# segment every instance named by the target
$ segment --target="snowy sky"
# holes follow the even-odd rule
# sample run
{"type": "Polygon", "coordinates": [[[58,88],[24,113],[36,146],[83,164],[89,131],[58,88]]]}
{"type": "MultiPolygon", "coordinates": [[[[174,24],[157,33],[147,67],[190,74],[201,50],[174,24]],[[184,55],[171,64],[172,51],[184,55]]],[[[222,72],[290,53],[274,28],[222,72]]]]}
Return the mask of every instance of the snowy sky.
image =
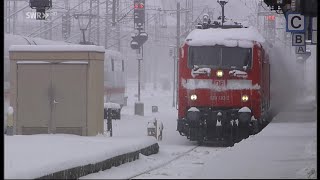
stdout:
{"type": "MultiPolygon", "coordinates": [[[[298,121],[289,125],[283,122],[270,124],[262,133],[248,139],[232,148],[203,148],[193,151],[179,161],[167,166],[140,178],[189,178],[198,177],[209,178],[244,177],[259,178],[263,177],[276,178],[306,178],[311,171],[316,167],[316,136],[315,111],[300,113],[295,109],[291,109],[276,116],[276,121],[298,121]],[[246,167],[243,162],[247,162],[255,173],[245,174],[246,167]],[[247,158],[253,153],[257,153],[255,158],[247,158]],[[260,163],[267,160],[267,164],[260,163]]],[[[108,155],[130,150],[138,146],[155,141],[148,139],[135,146],[122,146],[129,144],[131,138],[137,139],[142,137],[146,139],[146,128],[149,121],[156,118],[164,123],[164,138],[160,145],[160,154],[148,157],[142,156],[139,161],[86,177],[89,178],[127,178],[134,174],[167,162],[192,148],[195,145],[184,137],[180,136],[176,130],[177,109],[172,108],[172,90],[161,90],[166,85],[171,86],[173,69],[172,62],[168,49],[171,44],[169,40],[164,43],[152,44],[146,50],[145,69],[151,70],[145,72],[145,79],[155,83],[143,83],[142,94],[142,100],[145,104],[145,117],[133,115],[137,91],[137,64],[136,57],[128,58],[127,66],[130,71],[126,92],[128,96],[128,106],[123,109],[122,120],[113,122],[115,141],[121,144],[123,149],[111,149],[108,155]],[[159,107],[159,113],[152,113],[151,108],[154,104],[159,107]],[[123,138],[129,138],[122,141],[123,138]]],[[[5,177],[21,178],[19,177],[31,178],[35,177],[41,173],[50,171],[90,162],[101,158],[112,143],[109,137],[81,138],[73,136],[60,136],[56,137],[38,135],[33,138],[20,136],[10,137],[5,137],[5,177]]],[[[296,97],[303,97],[298,102],[306,101],[316,107],[314,95],[316,90],[316,58],[314,46],[306,46],[312,50],[312,55],[306,62],[305,76],[303,73],[303,65],[296,62],[294,49],[285,48],[277,43],[270,54],[272,71],[271,75],[273,87],[280,94],[274,99],[282,102],[281,106],[288,108],[296,97]],[[301,91],[308,95],[302,96],[301,91]]],[[[254,0],[230,0],[226,6],[226,16],[235,19],[245,19],[252,15],[255,5],[254,0]]],[[[214,0],[194,0],[195,16],[197,16],[205,6],[214,8],[214,16],[218,16],[221,11],[219,4],[214,0]]],[[[176,9],[176,1],[168,0],[157,1],[153,0],[146,0],[154,2],[154,6],[160,6],[164,9],[176,9]]],[[[169,16],[169,24],[175,25],[175,16],[169,16]]],[[[5,102],[5,110],[8,109],[8,102],[5,102]]],[[[170,30],[174,32],[170,35],[174,37],[175,28],[170,30]]],[[[185,1],[180,0],[183,9],[185,1]]],[[[300,107],[306,107],[303,103],[300,107]]]]}

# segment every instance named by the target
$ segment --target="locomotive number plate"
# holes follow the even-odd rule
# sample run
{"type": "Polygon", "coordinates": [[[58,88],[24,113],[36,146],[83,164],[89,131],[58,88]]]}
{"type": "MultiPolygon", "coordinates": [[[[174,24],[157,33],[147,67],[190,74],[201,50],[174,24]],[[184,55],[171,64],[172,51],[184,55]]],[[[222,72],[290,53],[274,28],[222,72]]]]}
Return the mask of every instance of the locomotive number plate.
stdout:
{"type": "Polygon", "coordinates": [[[214,80],[214,85],[218,86],[219,87],[225,87],[225,83],[226,85],[225,80],[214,80]]]}
{"type": "Polygon", "coordinates": [[[214,101],[218,101],[216,100],[223,101],[229,101],[230,100],[229,96],[211,96],[210,99],[214,101]]]}

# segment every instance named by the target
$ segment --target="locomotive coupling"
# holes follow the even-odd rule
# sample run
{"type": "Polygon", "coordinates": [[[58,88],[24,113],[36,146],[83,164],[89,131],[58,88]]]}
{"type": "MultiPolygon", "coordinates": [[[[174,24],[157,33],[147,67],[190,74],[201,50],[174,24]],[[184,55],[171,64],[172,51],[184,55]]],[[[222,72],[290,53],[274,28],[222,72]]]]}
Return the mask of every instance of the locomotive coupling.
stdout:
{"type": "Polygon", "coordinates": [[[200,125],[202,121],[210,121],[216,125],[221,126],[220,123],[223,122],[227,123],[232,121],[232,125],[237,119],[238,124],[245,125],[249,125],[252,120],[252,114],[251,109],[247,107],[243,107],[239,109],[235,109],[215,110],[208,108],[210,109],[199,109],[196,107],[192,107],[190,108],[189,108],[186,114],[186,118],[188,122],[189,121],[190,125],[200,125]]]}

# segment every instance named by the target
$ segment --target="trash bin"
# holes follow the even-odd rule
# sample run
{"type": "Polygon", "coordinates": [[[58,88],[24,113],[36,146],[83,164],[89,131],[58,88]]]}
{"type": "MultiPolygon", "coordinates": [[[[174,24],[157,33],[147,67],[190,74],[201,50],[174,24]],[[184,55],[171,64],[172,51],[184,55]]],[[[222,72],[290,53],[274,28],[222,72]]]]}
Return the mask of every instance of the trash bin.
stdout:
{"type": "Polygon", "coordinates": [[[107,102],[109,103],[104,103],[104,119],[107,119],[107,111],[110,107],[112,115],[112,119],[120,119],[121,117],[121,106],[119,104],[115,103],[107,102]]]}
{"type": "Polygon", "coordinates": [[[144,103],[140,102],[135,102],[134,111],[135,109],[135,115],[145,116],[144,115],[144,103]]]}
{"type": "Polygon", "coordinates": [[[147,131],[148,136],[152,136],[156,138],[157,140],[157,132],[156,123],[155,125],[156,121],[152,120],[154,121],[150,121],[148,122],[147,131]]]}

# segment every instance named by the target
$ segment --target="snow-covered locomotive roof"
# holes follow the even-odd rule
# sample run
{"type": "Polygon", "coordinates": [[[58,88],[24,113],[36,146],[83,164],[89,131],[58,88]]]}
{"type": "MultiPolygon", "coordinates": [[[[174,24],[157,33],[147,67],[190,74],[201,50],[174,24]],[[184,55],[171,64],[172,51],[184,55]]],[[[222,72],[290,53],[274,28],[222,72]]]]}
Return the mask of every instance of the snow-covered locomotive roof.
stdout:
{"type": "Polygon", "coordinates": [[[261,34],[254,28],[252,27],[248,27],[250,28],[234,28],[226,29],[218,28],[200,29],[196,29],[191,32],[187,37],[186,39],[186,43],[191,46],[206,46],[223,45],[229,47],[236,47],[236,46],[248,48],[253,46],[253,42],[255,41],[259,43],[263,43],[266,41],[265,40],[261,34]]]}
{"type": "Polygon", "coordinates": [[[92,51],[101,52],[105,52],[105,50],[103,46],[87,45],[12,45],[9,49],[9,51],[92,51]]]}

